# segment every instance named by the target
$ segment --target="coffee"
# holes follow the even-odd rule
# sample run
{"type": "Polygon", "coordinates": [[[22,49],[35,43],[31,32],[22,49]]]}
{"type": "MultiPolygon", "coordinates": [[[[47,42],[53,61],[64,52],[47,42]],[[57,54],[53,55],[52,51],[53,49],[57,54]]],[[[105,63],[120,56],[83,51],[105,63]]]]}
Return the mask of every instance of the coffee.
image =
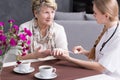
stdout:
{"type": "Polygon", "coordinates": [[[50,69],[52,67],[45,67],[42,69],[50,69]]]}

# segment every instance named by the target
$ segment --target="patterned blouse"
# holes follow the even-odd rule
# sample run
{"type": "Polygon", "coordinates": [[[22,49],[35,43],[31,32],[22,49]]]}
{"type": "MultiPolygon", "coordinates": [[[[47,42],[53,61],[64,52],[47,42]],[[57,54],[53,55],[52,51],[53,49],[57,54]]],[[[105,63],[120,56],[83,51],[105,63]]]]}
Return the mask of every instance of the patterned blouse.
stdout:
{"type": "Polygon", "coordinates": [[[46,34],[44,37],[41,35],[40,28],[35,25],[35,20],[33,19],[20,25],[20,31],[24,29],[25,28],[29,29],[32,33],[31,42],[31,48],[30,52],[32,52],[37,48],[40,46],[41,46],[42,50],[51,49],[56,48],[60,48],[68,50],[68,44],[66,34],[63,26],[60,25],[55,22],[53,22],[53,24],[47,29],[46,34]]]}
{"type": "Polygon", "coordinates": [[[46,35],[43,37],[40,31],[40,28],[34,25],[35,26],[32,26],[33,38],[32,42],[33,41],[32,45],[33,47],[33,52],[37,47],[41,46],[42,51],[43,50],[56,48],[55,41],[55,34],[53,28],[54,30],[54,23],[53,25],[48,28],[50,29],[47,29],[46,35]]]}

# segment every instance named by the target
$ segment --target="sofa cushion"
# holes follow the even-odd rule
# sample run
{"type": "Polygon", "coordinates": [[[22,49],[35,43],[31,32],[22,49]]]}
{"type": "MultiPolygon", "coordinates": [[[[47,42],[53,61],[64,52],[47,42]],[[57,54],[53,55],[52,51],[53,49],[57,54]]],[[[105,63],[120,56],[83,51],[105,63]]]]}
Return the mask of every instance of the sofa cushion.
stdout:
{"type": "Polygon", "coordinates": [[[88,20],[95,20],[95,18],[93,14],[85,14],[85,19],[88,20]]]}
{"type": "Polygon", "coordinates": [[[54,21],[63,26],[64,26],[67,36],[68,40],[68,46],[70,50],[76,45],[80,45],[80,44],[85,47],[87,48],[85,49],[89,49],[93,46],[94,42],[100,33],[103,27],[101,26],[104,26],[99,24],[95,21],[79,21],[65,20],[67,21],[63,20],[56,20],[54,21]]]}
{"type": "Polygon", "coordinates": [[[56,12],[55,16],[55,20],[85,20],[85,12],[56,12]]]}
{"type": "MultiPolygon", "coordinates": [[[[82,45],[85,49],[90,50],[98,36],[102,30],[103,26],[103,25],[98,24],[97,22],[92,20],[90,21],[82,21],[76,20],[78,21],[73,20],[75,21],[71,20],[55,20],[55,22],[59,23],[59,24],[64,26],[67,37],[68,43],[68,49],[71,50],[72,50],[73,47],[78,45],[82,45]]],[[[84,59],[86,60],[88,59],[84,56],[80,55],[70,54],[70,56],[80,59],[84,59]]]]}

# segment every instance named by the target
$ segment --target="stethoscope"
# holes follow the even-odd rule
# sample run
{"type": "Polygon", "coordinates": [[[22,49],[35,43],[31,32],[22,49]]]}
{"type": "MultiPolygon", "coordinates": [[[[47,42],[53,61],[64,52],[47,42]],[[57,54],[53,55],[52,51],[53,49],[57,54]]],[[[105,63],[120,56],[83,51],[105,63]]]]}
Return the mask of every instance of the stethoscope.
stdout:
{"type": "MultiPolygon", "coordinates": [[[[119,25],[119,22],[118,22],[116,27],[113,33],[112,34],[109,38],[107,38],[109,39],[104,42],[103,43],[99,51],[101,52],[110,39],[113,37],[116,32],[119,25]]],[[[104,55],[101,53],[100,53],[100,54],[104,55]]]]}

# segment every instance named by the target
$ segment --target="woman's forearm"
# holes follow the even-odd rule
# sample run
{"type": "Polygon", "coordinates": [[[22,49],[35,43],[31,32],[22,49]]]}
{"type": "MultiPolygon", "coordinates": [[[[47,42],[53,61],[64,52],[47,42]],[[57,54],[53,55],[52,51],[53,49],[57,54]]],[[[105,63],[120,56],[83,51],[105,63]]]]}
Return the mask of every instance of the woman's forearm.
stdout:
{"type": "Polygon", "coordinates": [[[23,56],[19,55],[16,57],[19,57],[20,60],[32,59],[36,59],[37,58],[35,54],[34,53],[30,53],[23,56]]]}
{"type": "Polygon", "coordinates": [[[102,72],[106,69],[105,68],[97,62],[90,61],[86,61],[77,59],[70,57],[69,59],[68,57],[68,61],[69,61],[83,67],[90,69],[92,69],[97,71],[102,72]]]}
{"type": "Polygon", "coordinates": [[[18,55],[19,59],[21,60],[32,59],[43,58],[48,56],[48,55],[44,53],[46,52],[41,52],[39,53],[31,53],[27,54],[24,56],[18,55]]]}

